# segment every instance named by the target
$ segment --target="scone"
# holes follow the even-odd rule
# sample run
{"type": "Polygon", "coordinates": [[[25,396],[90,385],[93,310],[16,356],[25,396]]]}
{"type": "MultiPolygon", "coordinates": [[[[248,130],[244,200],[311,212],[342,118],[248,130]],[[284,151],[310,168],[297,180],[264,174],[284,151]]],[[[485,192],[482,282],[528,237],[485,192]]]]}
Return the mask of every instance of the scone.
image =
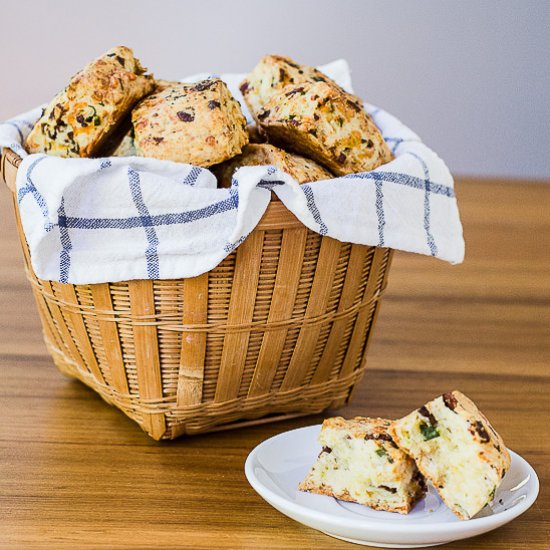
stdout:
{"type": "Polygon", "coordinates": [[[241,152],[243,146],[248,143],[248,134],[246,128],[246,120],[242,113],[239,103],[233,98],[225,83],[219,79],[215,78],[192,84],[176,84],[148,96],[133,110],[132,117],[137,154],[142,156],[188,163],[203,167],[207,167],[228,160],[241,152]]]}
{"type": "Polygon", "coordinates": [[[127,133],[122,139],[118,145],[112,153],[112,156],[119,157],[136,156],[137,154],[132,133],[127,133]]]}
{"type": "Polygon", "coordinates": [[[243,166],[272,165],[289,174],[299,183],[309,182],[332,178],[332,175],[325,169],[313,161],[300,156],[289,153],[281,149],[269,144],[249,144],[243,148],[242,154],[237,156],[230,160],[217,166],[212,168],[212,170],[216,176],[220,187],[230,187],[235,170],[243,166]]]}
{"type": "Polygon", "coordinates": [[[274,95],[278,95],[286,85],[298,85],[304,83],[324,82],[329,83],[339,90],[344,91],[336,83],[323,73],[314,67],[300,64],[288,57],[276,55],[265,55],[240,85],[240,90],[253,117],[257,120],[257,116],[263,107],[274,95]]]}
{"type": "Polygon", "coordinates": [[[173,81],[162,79],[155,79],[155,87],[154,92],[158,92],[162,91],[168,88],[181,83],[178,81],[173,81]]]}
{"type": "Polygon", "coordinates": [[[46,108],[27,138],[26,145],[28,153],[46,153],[57,156],[68,157],[93,157],[102,147],[112,133],[137,102],[155,88],[153,76],[144,74],[146,70],[134,56],[131,49],[121,46],[112,49],[89,64],[72,78],[67,87],[54,98],[46,108]]]}
{"type": "Polygon", "coordinates": [[[416,502],[425,492],[425,483],[413,460],[397,447],[386,430],[392,421],[386,419],[357,417],[349,421],[337,416],[324,421],[319,437],[319,442],[322,446],[321,453],[305,479],[299,486],[299,490],[331,496],[342,500],[359,503],[375,509],[407,514],[416,502]]]}
{"type": "Polygon", "coordinates": [[[270,142],[286,147],[315,160],[326,167],[336,175],[340,175],[373,170],[379,166],[392,160],[393,156],[377,127],[359,102],[353,97],[325,82],[314,82],[287,86],[278,94],[271,97],[264,105],[257,116],[262,131],[266,133],[270,142]]]}
{"type": "Polygon", "coordinates": [[[426,478],[431,481],[446,505],[461,519],[470,519],[493,499],[496,490],[510,465],[510,455],[502,439],[472,401],[459,391],[454,391],[438,397],[403,418],[392,423],[389,432],[396,443],[416,461],[419,469],[426,478]]]}

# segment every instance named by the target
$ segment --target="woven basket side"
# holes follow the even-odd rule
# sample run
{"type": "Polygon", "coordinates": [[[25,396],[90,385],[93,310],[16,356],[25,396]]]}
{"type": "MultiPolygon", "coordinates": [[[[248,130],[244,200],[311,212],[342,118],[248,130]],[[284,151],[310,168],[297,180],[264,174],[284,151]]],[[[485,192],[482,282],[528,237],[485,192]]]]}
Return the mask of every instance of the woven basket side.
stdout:
{"type": "MultiPolygon", "coordinates": [[[[14,194],[15,213],[29,280],[37,303],[47,346],[58,368],[93,388],[108,402],[122,410],[155,439],[169,439],[182,435],[235,427],[314,413],[346,403],[365,369],[365,357],[391,260],[391,250],[339,242],[310,231],[276,199],[272,200],[264,216],[247,240],[210,272],[195,278],[178,280],[132,281],[86,285],[73,285],[39,280],[33,272],[14,194]]],[[[13,193],[19,158],[8,151],[2,156],[2,173],[13,193]]]]}

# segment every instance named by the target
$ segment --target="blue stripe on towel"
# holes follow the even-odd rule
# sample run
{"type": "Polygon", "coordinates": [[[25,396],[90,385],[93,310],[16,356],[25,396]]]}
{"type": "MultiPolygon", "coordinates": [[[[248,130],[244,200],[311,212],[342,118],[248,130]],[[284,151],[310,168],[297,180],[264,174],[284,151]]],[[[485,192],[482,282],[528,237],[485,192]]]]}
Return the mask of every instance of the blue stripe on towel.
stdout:
{"type": "Polygon", "coordinates": [[[145,251],[147,266],[148,279],[159,279],[159,259],[157,253],[157,249],[159,242],[151,217],[143,199],[141,188],[139,173],[129,166],[128,169],[128,176],[130,189],[134,203],[135,204],[147,236],[148,246],[145,251]]]}
{"type": "Polygon", "coordinates": [[[314,199],[314,194],[311,188],[308,184],[304,184],[299,187],[304,193],[307,202],[307,206],[311,213],[314,219],[319,225],[319,233],[322,235],[327,235],[328,229],[326,225],[322,219],[314,199]]]}
{"type": "Polygon", "coordinates": [[[425,179],[424,208],[424,227],[426,234],[427,243],[432,256],[436,256],[438,251],[431,229],[430,216],[431,212],[430,207],[430,195],[432,183],[431,183],[429,175],[429,170],[424,160],[416,154],[412,152],[407,152],[409,154],[417,159],[423,168],[425,179]]]}
{"type": "MultiPolygon", "coordinates": [[[[72,245],[69,234],[68,228],[64,225],[60,223],[59,226],[60,238],[62,249],[60,253],[60,258],[59,262],[60,266],[60,283],[67,283],[71,262],[70,253],[72,249],[72,245]]],[[[58,209],[58,216],[60,220],[65,217],[64,199],[62,196],[60,205],[58,209]]]]}

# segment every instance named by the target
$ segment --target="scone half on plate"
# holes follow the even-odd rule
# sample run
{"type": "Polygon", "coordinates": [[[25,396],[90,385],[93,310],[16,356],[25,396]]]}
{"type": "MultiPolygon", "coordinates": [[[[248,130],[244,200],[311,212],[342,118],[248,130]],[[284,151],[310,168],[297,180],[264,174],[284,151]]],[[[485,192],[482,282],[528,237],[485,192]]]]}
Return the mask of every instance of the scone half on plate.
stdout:
{"type": "Polygon", "coordinates": [[[387,430],[392,421],[386,419],[357,417],[348,421],[338,416],[324,421],[318,440],[322,447],[321,453],[305,479],[299,486],[299,490],[330,496],[343,500],[368,506],[374,509],[406,514],[425,493],[425,483],[413,460],[396,446],[387,430]]]}
{"type": "Polygon", "coordinates": [[[257,116],[260,128],[268,137],[269,141],[315,160],[337,175],[343,175],[372,170],[392,160],[393,156],[380,131],[358,100],[354,97],[325,82],[315,82],[287,86],[277,95],[272,96],[264,105],[257,116]]]}
{"type": "Polygon", "coordinates": [[[140,99],[151,92],[155,86],[153,76],[145,74],[146,70],[134,56],[131,49],[121,46],[112,49],[89,64],[72,78],[68,86],[55,97],[46,108],[25,141],[28,153],[43,153],[64,157],[90,157],[98,153],[132,108],[140,99]]]}
{"type": "Polygon", "coordinates": [[[389,432],[396,443],[416,461],[419,469],[426,478],[430,480],[447,506],[461,519],[470,519],[493,499],[496,491],[510,465],[510,455],[502,439],[472,401],[459,391],[453,391],[438,397],[401,419],[394,421],[389,428],[389,432]]]}
{"type": "Polygon", "coordinates": [[[246,121],[239,104],[233,97],[224,82],[217,78],[213,78],[192,84],[174,84],[150,95],[139,104],[132,112],[132,120],[134,128],[134,141],[138,155],[143,156],[188,163],[203,167],[215,165],[231,158],[240,153],[243,146],[248,143],[246,121]]]}
{"type": "Polygon", "coordinates": [[[226,162],[212,168],[212,170],[216,176],[220,187],[230,187],[234,173],[239,168],[245,166],[271,165],[276,167],[292,176],[299,183],[303,183],[333,178],[332,174],[312,160],[293,154],[287,152],[270,144],[248,144],[243,149],[241,154],[226,162]]]}

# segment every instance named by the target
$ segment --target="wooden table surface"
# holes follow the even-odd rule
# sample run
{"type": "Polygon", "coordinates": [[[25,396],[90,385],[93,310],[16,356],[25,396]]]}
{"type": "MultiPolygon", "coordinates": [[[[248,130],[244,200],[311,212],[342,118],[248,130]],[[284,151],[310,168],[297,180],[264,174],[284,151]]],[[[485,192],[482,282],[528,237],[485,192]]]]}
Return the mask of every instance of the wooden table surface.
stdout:
{"type": "MultiPolygon", "coordinates": [[[[245,457],[256,444],[281,431],[322,421],[320,416],[162,443],[153,442],[132,421],[105,403],[89,389],[58,374],[45,350],[30,289],[25,280],[7,190],[0,190],[0,548],[56,548],[253,548],[353,548],[288,519],[265,503],[249,486],[243,472],[245,457]]],[[[550,549],[550,185],[495,181],[459,180],[457,186],[467,245],[466,261],[460,267],[412,254],[396,253],[368,361],[368,371],[356,392],[353,404],[340,411],[341,415],[378,415],[396,418],[441,392],[457,388],[470,395],[490,418],[509,446],[535,466],[541,481],[541,492],[534,506],[515,521],[489,534],[445,546],[458,549],[550,549]]]]}

